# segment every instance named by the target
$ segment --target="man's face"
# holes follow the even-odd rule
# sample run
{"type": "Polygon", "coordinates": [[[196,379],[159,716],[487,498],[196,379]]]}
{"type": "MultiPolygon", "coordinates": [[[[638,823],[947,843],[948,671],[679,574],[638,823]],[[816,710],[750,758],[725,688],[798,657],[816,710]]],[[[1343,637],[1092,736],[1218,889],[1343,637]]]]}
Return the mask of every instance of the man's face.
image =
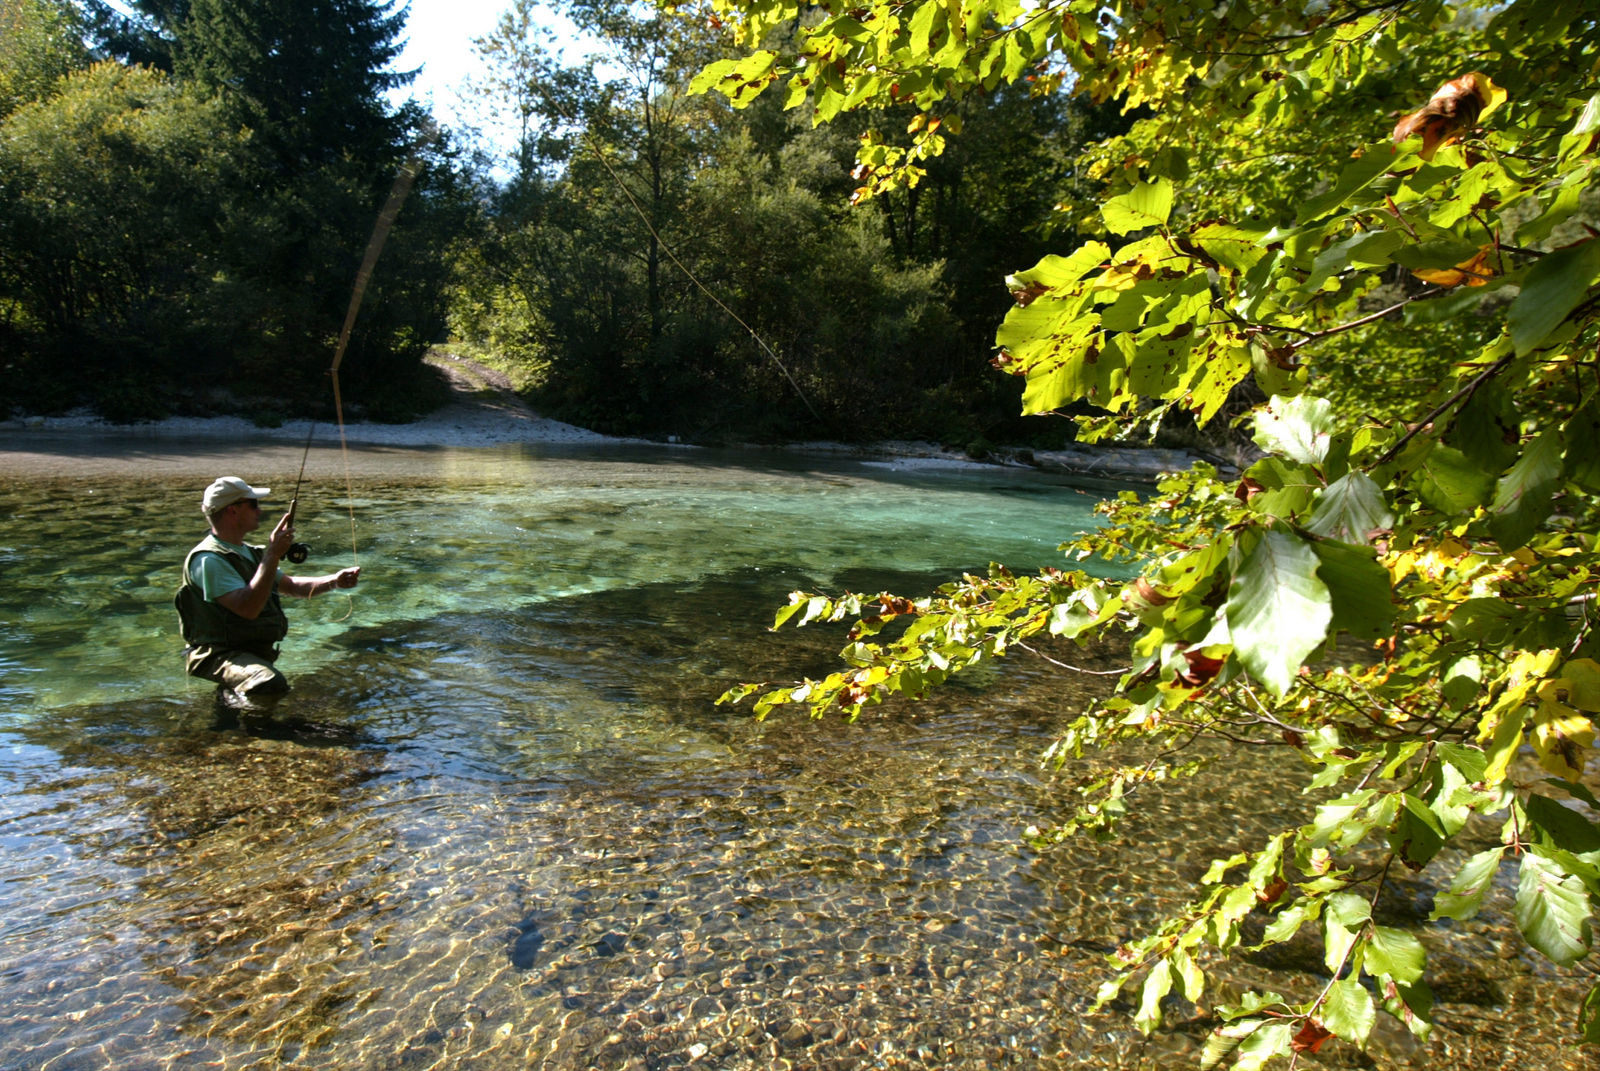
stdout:
{"type": "Polygon", "coordinates": [[[261,525],[261,507],[259,501],[254,499],[243,499],[229,508],[235,511],[237,520],[244,526],[244,531],[248,532],[256,530],[261,525]]]}

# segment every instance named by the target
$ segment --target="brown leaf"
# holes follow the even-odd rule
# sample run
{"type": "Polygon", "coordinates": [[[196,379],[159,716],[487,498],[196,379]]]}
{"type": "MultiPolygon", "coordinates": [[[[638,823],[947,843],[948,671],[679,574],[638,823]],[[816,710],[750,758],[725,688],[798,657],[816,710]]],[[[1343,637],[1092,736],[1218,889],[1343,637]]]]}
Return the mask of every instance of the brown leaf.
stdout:
{"type": "Polygon", "coordinates": [[[1286,345],[1277,347],[1266,348],[1266,356],[1276,367],[1288,371],[1297,371],[1301,366],[1294,359],[1296,351],[1293,346],[1286,345]]]}
{"type": "Polygon", "coordinates": [[[1002,349],[996,356],[990,359],[991,366],[1000,371],[1013,375],[1025,375],[1026,371],[1014,357],[1006,350],[1002,349]]]}
{"type": "Polygon", "coordinates": [[[1198,688],[1208,683],[1220,673],[1226,662],[1225,658],[1215,658],[1204,655],[1200,649],[1190,649],[1182,652],[1188,667],[1187,671],[1178,675],[1178,679],[1190,688],[1198,688]]]}
{"type": "Polygon", "coordinates": [[[1419,134],[1423,139],[1422,159],[1431,160],[1438,148],[1456,138],[1459,132],[1476,124],[1481,115],[1504,99],[1504,92],[1481,72],[1470,72],[1441,86],[1423,108],[1401,119],[1394,129],[1391,139],[1397,144],[1419,134]]]}
{"type": "Polygon", "coordinates": [[[1316,1054],[1324,1043],[1335,1035],[1313,1019],[1308,1018],[1302,1028],[1292,1039],[1292,1047],[1295,1052],[1309,1052],[1316,1054]]]}
{"type": "Polygon", "coordinates": [[[1145,578],[1139,577],[1130,587],[1136,599],[1151,607],[1160,607],[1172,601],[1171,597],[1158,592],[1145,578]]]}
{"type": "Polygon", "coordinates": [[[1048,292],[1048,288],[1038,283],[1032,283],[1025,287],[1011,293],[1018,306],[1026,307],[1038,297],[1048,292]]]}
{"type": "Polygon", "coordinates": [[[1257,893],[1257,898],[1260,903],[1270,904],[1278,900],[1289,887],[1288,882],[1280,878],[1270,883],[1257,893]]]}

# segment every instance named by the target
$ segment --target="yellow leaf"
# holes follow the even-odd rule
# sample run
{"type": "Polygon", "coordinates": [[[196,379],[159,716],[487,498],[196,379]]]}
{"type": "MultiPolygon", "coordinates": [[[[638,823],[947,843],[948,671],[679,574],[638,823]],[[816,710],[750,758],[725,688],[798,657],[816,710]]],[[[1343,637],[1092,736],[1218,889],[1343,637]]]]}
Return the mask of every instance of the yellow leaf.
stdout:
{"type": "Polygon", "coordinates": [[[1480,730],[1479,739],[1487,744],[1484,749],[1489,761],[1482,782],[1487,788],[1492,788],[1504,779],[1510,763],[1515,757],[1523,741],[1523,727],[1525,712],[1519,705],[1505,719],[1495,719],[1499,723],[1487,734],[1480,730]]]}
{"type": "MultiPolygon", "coordinates": [[[[1480,743],[1489,741],[1493,736],[1497,747],[1502,743],[1501,738],[1511,723],[1515,722],[1520,738],[1520,727],[1525,716],[1521,708],[1530,694],[1554,665],[1560,654],[1559,649],[1538,652],[1524,651],[1516,657],[1505,674],[1492,683],[1505,685],[1505,690],[1494,704],[1481,718],[1477,736],[1480,743]]],[[[1503,761],[1508,764],[1511,758],[1508,754],[1503,761]]],[[[1500,769],[1502,776],[1505,768],[1502,762],[1500,769]]]]}
{"type": "MultiPolygon", "coordinates": [[[[1566,705],[1542,698],[1535,715],[1534,745],[1541,766],[1548,771],[1568,781],[1575,781],[1581,776],[1585,762],[1585,750],[1594,744],[1594,726],[1589,719],[1566,705]]],[[[1546,689],[1541,687],[1541,698],[1546,689]]]]}
{"type": "Polygon", "coordinates": [[[1391,574],[1394,584],[1397,585],[1414,570],[1417,559],[1416,553],[1410,551],[1406,551],[1391,556],[1385,564],[1391,574]]]}
{"type": "Polygon", "coordinates": [[[1568,692],[1565,702],[1580,710],[1591,712],[1600,712],[1600,663],[1588,658],[1567,662],[1561,669],[1562,677],[1569,681],[1568,692]]]}
{"type": "Polygon", "coordinates": [[[1478,95],[1484,103],[1478,115],[1479,122],[1508,100],[1509,95],[1507,91],[1493,82],[1486,74],[1474,71],[1467,76],[1472,79],[1478,95]]]}
{"type": "Polygon", "coordinates": [[[1447,288],[1464,284],[1470,287],[1483,286],[1496,273],[1488,261],[1494,249],[1492,245],[1483,245],[1475,256],[1450,269],[1415,269],[1412,274],[1423,281],[1447,288]]]}

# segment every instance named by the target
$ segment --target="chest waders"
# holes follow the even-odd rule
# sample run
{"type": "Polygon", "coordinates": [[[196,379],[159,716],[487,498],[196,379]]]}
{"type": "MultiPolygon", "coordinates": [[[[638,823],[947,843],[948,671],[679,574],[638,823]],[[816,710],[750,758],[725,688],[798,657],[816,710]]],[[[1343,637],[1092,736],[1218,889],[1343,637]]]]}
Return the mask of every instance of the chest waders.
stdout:
{"type": "Polygon", "coordinates": [[[247,619],[212,601],[206,600],[200,587],[191,580],[190,566],[195,555],[202,552],[216,553],[229,563],[248,586],[257,571],[257,564],[221,542],[215,536],[209,535],[189,552],[183,565],[183,582],[174,597],[174,604],[179,616],[183,641],[191,648],[210,648],[217,651],[242,650],[270,660],[277,657],[276,646],[287,634],[288,624],[275,583],[266,603],[255,619],[247,619]]]}

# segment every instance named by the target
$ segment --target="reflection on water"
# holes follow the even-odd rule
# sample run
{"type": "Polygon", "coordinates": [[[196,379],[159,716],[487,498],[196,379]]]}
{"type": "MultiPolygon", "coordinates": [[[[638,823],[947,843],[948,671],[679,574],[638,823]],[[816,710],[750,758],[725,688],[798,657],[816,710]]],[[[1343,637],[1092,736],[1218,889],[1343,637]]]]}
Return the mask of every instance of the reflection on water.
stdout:
{"type": "MultiPolygon", "coordinates": [[[[431,1068],[1193,1066],[1208,1019],[1179,1005],[1178,1027],[1145,1042],[1123,1017],[1081,1018],[1100,975],[1100,953],[1183,901],[1211,856],[1244,846],[1303,809],[1294,789],[1251,756],[1230,757],[1191,784],[1148,797],[1123,841],[1034,855],[1017,834],[1064,806],[1036,757],[1086,687],[1026,661],[986,670],[916,707],[877,708],[855,726],[782,717],[760,724],[710,701],[731,680],[817,673],[843,639],[819,628],[770,636],[756,626],[794,585],[923,588],[1001,545],[1014,563],[1053,544],[1091,501],[1040,481],[1006,496],[970,478],[889,482],[859,475],[612,465],[610,491],[574,459],[582,488],[553,462],[509,467],[510,478],[363,484],[376,577],[350,626],[314,631],[291,696],[271,720],[238,719],[198,685],[117,689],[171,649],[164,603],[171,564],[188,543],[187,490],[158,485],[118,491],[125,542],[51,520],[45,487],[7,489],[5,628],[7,735],[0,743],[0,1068],[431,1068]],[[421,550],[385,527],[428,534],[421,550]],[[841,534],[840,517],[871,520],[841,534]]],[[[1506,926],[1507,889],[1480,922],[1449,928],[1424,924],[1432,889],[1402,882],[1379,913],[1424,935],[1439,967],[1440,1031],[1430,1051],[1385,1031],[1368,1056],[1324,1048],[1323,1066],[1583,1066],[1561,1044],[1582,977],[1537,965],[1506,926]]],[[[1322,982],[1319,952],[1297,945],[1222,965],[1226,982],[1307,994],[1322,982]]]]}

